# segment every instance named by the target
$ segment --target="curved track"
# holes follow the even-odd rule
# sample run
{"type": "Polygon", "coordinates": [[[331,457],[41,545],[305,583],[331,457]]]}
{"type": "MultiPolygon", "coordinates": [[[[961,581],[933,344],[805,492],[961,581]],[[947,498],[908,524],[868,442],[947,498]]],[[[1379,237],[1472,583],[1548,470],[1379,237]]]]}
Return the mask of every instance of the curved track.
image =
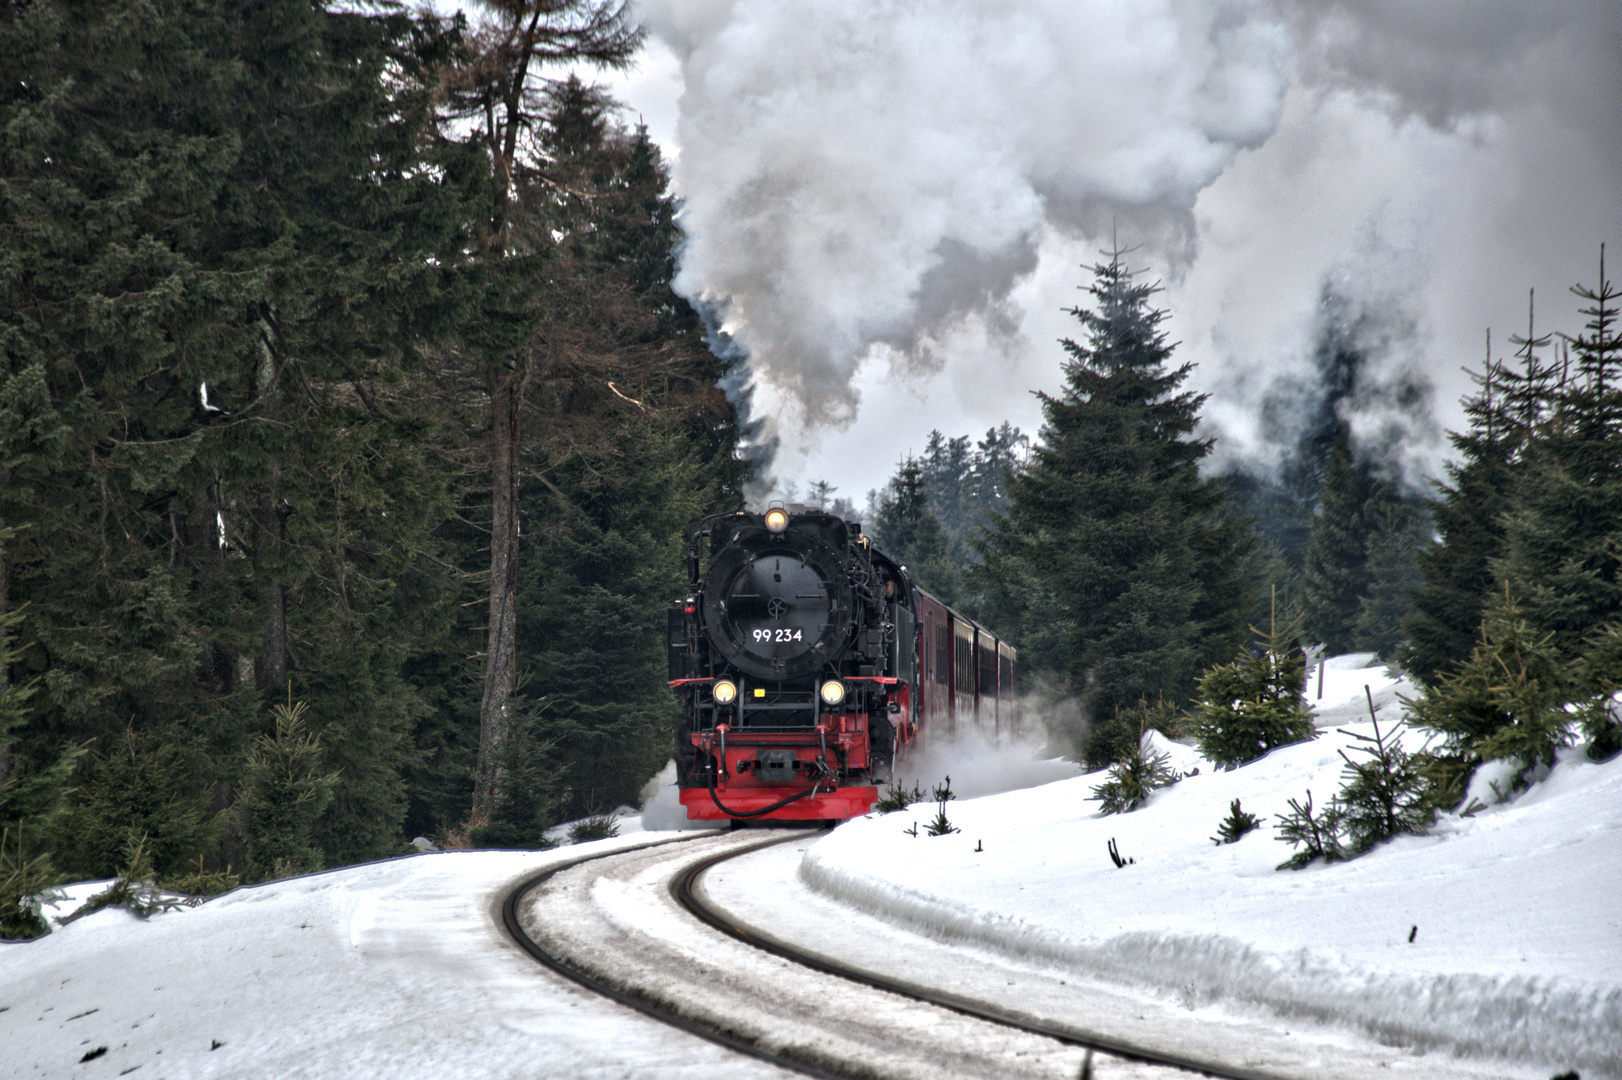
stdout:
{"type": "MultiPolygon", "coordinates": [[[[814,970],[974,1018],[1125,1060],[1226,1080],[1280,1080],[1276,1074],[1234,1068],[1159,1051],[1006,1009],[994,1003],[974,1000],[884,974],[852,967],[832,958],[789,944],[760,928],[746,924],[711,904],[698,886],[698,878],[713,866],[746,852],[726,852],[698,862],[671,882],[671,895],[687,911],[716,930],[746,944],[814,970]]],[[[798,839],[791,836],[759,845],[763,847],[798,839]]]]}
{"type": "Polygon", "coordinates": [[[766,838],[743,834],[704,834],[573,860],[517,883],[501,904],[507,931],[533,956],[552,970],[634,1009],[729,1048],[804,1075],[847,1078],[966,1076],[1003,1077],[1180,1077],[1204,1075],[1236,1080],[1278,1080],[1277,1076],[1164,1053],[876,972],[853,968],[831,957],[792,945],[717,908],[705,895],[700,878],[713,866],[767,847],[805,839],[801,831],[766,838]]]}

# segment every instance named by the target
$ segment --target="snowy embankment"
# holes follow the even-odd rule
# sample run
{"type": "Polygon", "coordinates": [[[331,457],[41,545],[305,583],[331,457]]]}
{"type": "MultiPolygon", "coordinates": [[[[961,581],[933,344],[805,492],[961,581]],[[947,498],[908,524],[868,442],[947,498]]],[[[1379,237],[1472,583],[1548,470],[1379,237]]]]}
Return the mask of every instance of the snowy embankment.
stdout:
{"type": "MultiPolygon", "coordinates": [[[[1622,1074],[1622,759],[1595,765],[1573,749],[1531,790],[1468,817],[1444,815],[1427,835],[1396,839],[1357,859],[1292,871],[1275,869],[1293,850],[1274,839],[1275,815],[1310,790],[1319,806],[1341,787],[1339,750],[1356,742],[1337,728],[1373,734],[1363,687],[1369,684],[1385,731],[1403,712],[1397,695],[1414,693],[1360,656],[1331,661],[1318,714],[1319,737],[1229,772],[1215,771],[1190,748],[1158,740],[1180,772],[1200,772],[1160,792],[1134,814],[1102,817],[1089,797],[1102,773],[946,806],[955,834],[931,838],[923,828],[937,813],[935,803],[851,822],[809,849],[800,869],[802,881],[819,892],[945,941],[972,943],[1156,991],[1192,1005],[1226,1003],[1354,1026],[1394,1044],[1583,1069],[1584,1076],[1622,1074]],[[1216,845],[1212,839],[1235,797],[1263,823],[1235,844],[1216,845]],[[1117,869],[1106,850],[1112,839],[1131,864],[1117,869]]],[[[1416,750],[1421,740],[1409,730],[1404,743],[1416,750]]]]}
{"type": "Polygon", "coordinates": [[[378,1077],[447,1080],[496,1076],[643,1077],[760,1080],[789,1074],[712,1046],[553,977],[505,937],[496,907],[518,879],[578,855],[633,847],[657,838],[634,836],[549,852],[444,851],[241,888],[199,906],[140,920],[123,909],[106,908],[29,943],[0,946],[0,1077],[52,1078],[85,1077],[378,1077]]]}

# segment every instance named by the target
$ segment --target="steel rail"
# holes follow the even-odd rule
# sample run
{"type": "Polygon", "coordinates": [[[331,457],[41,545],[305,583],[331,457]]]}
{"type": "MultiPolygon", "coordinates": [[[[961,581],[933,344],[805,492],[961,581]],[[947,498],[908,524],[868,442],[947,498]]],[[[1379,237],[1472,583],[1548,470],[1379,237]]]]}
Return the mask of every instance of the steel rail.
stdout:
{"type": "MultiPolygon", "coordinates": [[[[521,924],[518,913],[519,906],[526,895],[560,873],[596,860],[714,835],[709,831],[690,836],[635,845],[564,861],[523,879],[510,889],[500,904],[502,923],[509,936],[527,953],[546,968],[594,993],[601,995],[651,1018],[736,1052],[784,1069],[821,1080],[848,1080],[848,1074],[830,1072],[811,1064],[765,1050],[749,1039],[722,1028],[702,1023],[678,1012],[653,995],[611,982],[548,951],[531,937],[521,924]]],[[[774,838],[766,843],[750,845],[735,853],[740,854],[783,841],[774,838]]]]}
{"type": "Polygon", "coordinates": [[[1278,1074],[1233,1067],[1162,1051],[1010,1010],[985,1002],[844,964],[836,959],[791,945],[763,930],[741,922],[709,905],[700,895],[698,880],[706,871],[730,859],[804,837],[789,836],[701,860],[671,881],[671,894],[679,905],[711,928],[748,945],[813,970],[978,1019],[1086,1049],[1145,1064],[1167,1067],[1224,1080],[1286,1080],[1278,1074]]]}

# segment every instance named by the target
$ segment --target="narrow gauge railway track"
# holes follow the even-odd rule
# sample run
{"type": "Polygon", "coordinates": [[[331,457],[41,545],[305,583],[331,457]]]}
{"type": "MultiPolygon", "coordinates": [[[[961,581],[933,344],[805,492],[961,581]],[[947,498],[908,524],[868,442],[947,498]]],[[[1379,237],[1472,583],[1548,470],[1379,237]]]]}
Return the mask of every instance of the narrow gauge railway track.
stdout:
{"type": "Polygon", "coordinates": [[[906,998],[1094,1052],[1106,1053],[1117,1058],[1225,1080],[1282,1080],[1277,1074],[1240,1069],[1157,1051],[1026,1014],[879,973],[861,969],[787,943],[759,928],[750,926],[709,904],[698,884],[702,874],[719,863],[762,848],[799,839],[793,835],[739,851],[721,853],[697,863],[671,881],[671,895],[688,912],[717,931],[742,942],[805,967],[906,998]]]}
{"type": "MultiPolygon", "coordinates": [[[[568,861],[518,883],[502,902],[502,917],[509,934],[532,956],[553,971],[640,1012],[738,1052],[799,1074],[842,1079],[939,1074],[942,1066],[965,1075],[1114,1075],[1127,1076],[1200,1075],[1232,1080],[1280,1080],[1276,1075],[1165,1053],[876,972],[854,968],[828,956],[800,949],[715,907],[704,894],[701,876],[719,864],[769,847],[804,839],[803,831],[762,841],[738,843],[736,835],[721,838],[722,851],[663,861],[656,849],[692,841],[666,841],[568,861]],[[879,992],[870,999],[921,1014],[915,1003],[962,1018],[979,1034],[966,1037],[971,1051],[946,1053],[913,1069],[874,1059],[871,1038],[896,1038],[885,1050],[905,1056],[909,1026],[926,1029],[915,1034],[924,1053],[962,1037],[947,1024],[921,1016],[891,1019],[888,1029],[875,1006],[857,1007],[831,1047],[815,1036],[774,1027],[765,999],[734,987],[735,1011],[702,1001],[737,976],[738,958],[718,957],[716,947],[701,942],[657,972],[604,957],[613,948],[570,940],[552,929],[534,908],[550,893],[569,887],[583,896],[592,891],[596,878],[562,886],[559,881],[590,863],[617,857],[647,863],[639,872],[646,878],[658,870],[670,901],[715,932],[746,947],[749,954],[777,957],[778,969],[753,976],[759,985],[805,984],[795,971],[809,972],[879,992]],[[694,984],[679,985],[680,973],[689,971],[694,984]],[[672,875],[661,861],[680,862],[672,875]]],[[[645,941],[619,940],[619,946],[644,958],[652,950],[645,941]]],[[[850,995],[811,991],[810,1000],[831,1003],[850,995]]],[[[843,1022],[830,1014],[824,1019],[832,1028],[843,1022]]],[[[714,833],[691,839],[718,841],[714,833]]],[[[687,938],[699,937],[689,921],[687,938]]]]}

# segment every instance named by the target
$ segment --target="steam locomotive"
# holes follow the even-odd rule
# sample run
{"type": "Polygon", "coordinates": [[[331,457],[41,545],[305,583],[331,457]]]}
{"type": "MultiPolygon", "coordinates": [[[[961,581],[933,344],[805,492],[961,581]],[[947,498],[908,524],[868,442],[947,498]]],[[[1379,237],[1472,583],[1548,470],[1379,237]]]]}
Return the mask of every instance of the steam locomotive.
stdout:
{"type": "Polygon", "coordinates": [[[992,634],[914,585],[905,568],[873,546],[858,524],[812,508],[774,506],[762,514],[743,512],[720,516],[692,537],[688,553],[690,594],[669,613],[669,682],[683,705],[674,741],[680,800],[691,820],[837,820],[868,813],[903,754],[929,734],[950,736],[959,726],[974,724],[990,734],[1013,731],[1016,652],[992,634]],[[701,575],[701,548],[708,539],[709,571],[701,575]]]}

